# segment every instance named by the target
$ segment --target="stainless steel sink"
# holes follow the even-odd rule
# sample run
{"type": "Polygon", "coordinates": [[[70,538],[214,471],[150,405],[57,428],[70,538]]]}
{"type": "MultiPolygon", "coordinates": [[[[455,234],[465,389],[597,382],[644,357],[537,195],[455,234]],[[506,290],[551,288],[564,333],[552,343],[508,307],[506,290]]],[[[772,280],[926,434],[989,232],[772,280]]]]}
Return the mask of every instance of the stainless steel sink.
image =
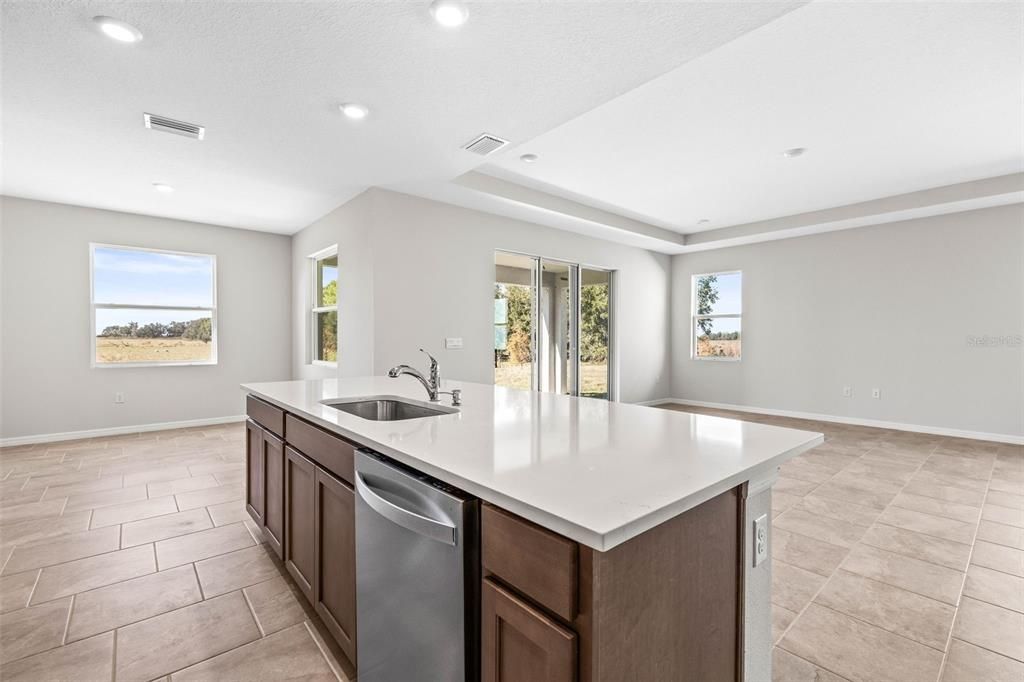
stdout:
{"type": "Polygon", "coordinates": [[[395,421],[440,416],[457,413],[457,409],[440,405],[430,405],[399,398],[395,396],[372,396],[368,397],[321,401],[324,405],[361,418],[372,421],[395,421]]]}

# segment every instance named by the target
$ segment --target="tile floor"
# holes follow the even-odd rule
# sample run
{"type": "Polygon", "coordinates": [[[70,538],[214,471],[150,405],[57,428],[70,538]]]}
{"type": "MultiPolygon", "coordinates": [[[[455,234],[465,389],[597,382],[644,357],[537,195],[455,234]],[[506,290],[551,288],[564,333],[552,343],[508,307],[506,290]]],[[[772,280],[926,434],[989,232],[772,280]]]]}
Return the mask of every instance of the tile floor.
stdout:
{"type": "Polygon", "coordinates": [[[6,448],[0,452],[0,680],[141,680],[348,680],[347,671],[317,617],[312,614],[244,511],[244,427],[235,425],[6,448]]]}
{"type": "Polygon", "coordinates": [[[773,496],[773,677],[778,682],[917,682],[1024,682],[1024,447],[869,428],[672,405],[664,407],[823,432],[827,442],[783,465],[773,496]]]}
{"type": "MultiPolygon", "coordinates": [[[[243,426],[227,426],[8,448],[0,454],[0,680],[103,680],[348,679],[336,651],[243,510],[243,426]]],[[[825,432],[826,444],[785,464],[773,499],[773,618],[775,630],[774,680],[999,682],[1024,681],[1024,447],[746,414],[699,410],[737,418],[825,432]]]]}

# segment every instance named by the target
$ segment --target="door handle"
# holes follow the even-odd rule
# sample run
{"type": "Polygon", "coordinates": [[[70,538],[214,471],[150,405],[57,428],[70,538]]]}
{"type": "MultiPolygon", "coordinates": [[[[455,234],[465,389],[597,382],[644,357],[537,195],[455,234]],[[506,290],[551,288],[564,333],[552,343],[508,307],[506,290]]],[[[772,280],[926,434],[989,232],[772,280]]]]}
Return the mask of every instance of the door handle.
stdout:
{"type": "Polygon", "coordinates": [[[435,520],[404,508],[389,501],[377,494],[358,471],[355,476],[356,488],[361,498],[376,512],[393,523],[431,539],[453,546],[457,544],[456,527],[451,524],[435,520]]]}

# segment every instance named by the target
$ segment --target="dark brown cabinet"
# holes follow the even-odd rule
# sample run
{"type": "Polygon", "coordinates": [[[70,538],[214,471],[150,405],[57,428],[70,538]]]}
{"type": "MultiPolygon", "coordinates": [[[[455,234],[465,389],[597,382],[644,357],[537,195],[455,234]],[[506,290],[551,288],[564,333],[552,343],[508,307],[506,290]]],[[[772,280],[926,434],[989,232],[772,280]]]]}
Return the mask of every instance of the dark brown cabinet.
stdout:
{"type": "Polygon", "coordinates": [[[482,682],[572,682],[576,679],[577,659],[577,635],[495,582],[485,578],[482,587],[482,682]]]}
{"type": "Polygon", "coordinates": [[[284,502],[284,442],[265,429],[262,435],[262,461],[264,494],[263,501],[264,512],[263,519],[263,527],[268,544],[279,558],[283,558],[283,544],[285,523],[284,502]]]}
{"type": "Polygon", "coordinates": [[[246,425],[246,474],[247,478],[246,495],[246,509],[256,523],[262,526],[264,515],[264,487],[263,464],[263,429],[252,420],[247,420],[246,425]]]}
{"type": "Polygon", "coordinates": [[[314,464],[292,447],[286,447],[285,456],[285,534],[284,557],[286,568],[310,603],[314,601],[313,591],[315,571],[315,485],[316,468],[314,464]]]}
{"type": "Polygon", "coordinates": [[[315,533],[314,608],[351,662],[356,662],[355,505],[354,489],[317,466],[315,470],[315,533]]]}

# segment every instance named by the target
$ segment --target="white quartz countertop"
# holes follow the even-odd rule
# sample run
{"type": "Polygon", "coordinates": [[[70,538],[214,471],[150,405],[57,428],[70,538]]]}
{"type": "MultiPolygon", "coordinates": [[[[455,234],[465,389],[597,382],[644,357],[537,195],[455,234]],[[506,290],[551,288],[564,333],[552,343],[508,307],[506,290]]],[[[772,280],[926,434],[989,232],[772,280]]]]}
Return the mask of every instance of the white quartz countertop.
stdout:
{"type": "Polygon", "coordinates": [[[325,400],[365,396],[396,396],[425,403],[425,389],[412,378],[370,377],[243,384],[244,390],[334,432],[599,551],[605,551],[741,483],[771,476],[780,463],[823,442],[822,434],[714,417],[598,400],[511,389],[467,382],[443,381],[442,389],[462,388],[463,404],[457,414],[393,422],[368,421],[321,404],[325,400]]]}

